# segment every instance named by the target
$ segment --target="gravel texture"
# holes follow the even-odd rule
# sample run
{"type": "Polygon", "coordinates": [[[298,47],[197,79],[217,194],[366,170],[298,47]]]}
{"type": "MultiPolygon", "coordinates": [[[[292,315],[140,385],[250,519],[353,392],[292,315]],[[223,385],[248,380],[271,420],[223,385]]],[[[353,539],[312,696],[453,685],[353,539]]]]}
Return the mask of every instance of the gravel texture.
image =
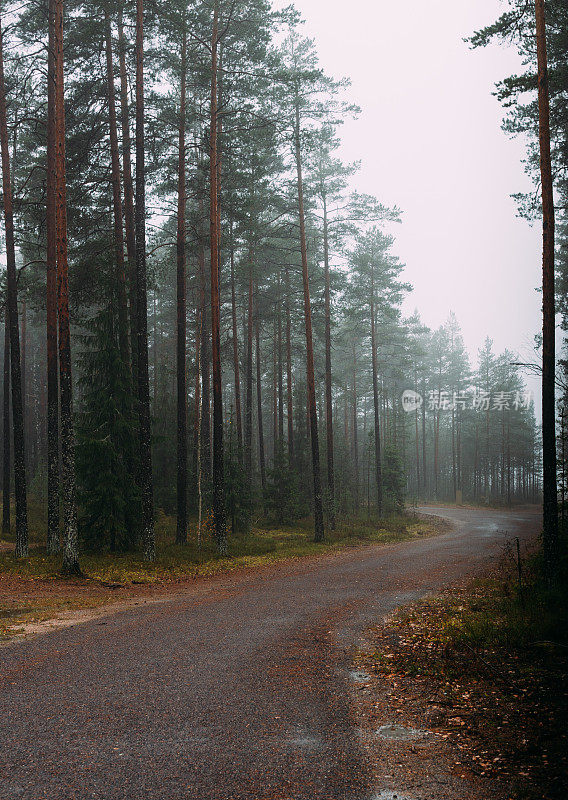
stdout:
{"type": "Polygon", "coordinates": [[[3,647],[0,651],[0,800],[123,800],[371,800],[389,786],[376,786],[355,726],[349,699],[353,653],[366,626],[395,608],[485,567],[511,535],[528,537],[537,533],[540,518],[532,511],[503,512],[460,509],[424,509],[452,519],[457,528],[438,537],[377,548],[368,547],[253,573],[218,577],[169,601],[132,607],[115,614],[3,647]]]}

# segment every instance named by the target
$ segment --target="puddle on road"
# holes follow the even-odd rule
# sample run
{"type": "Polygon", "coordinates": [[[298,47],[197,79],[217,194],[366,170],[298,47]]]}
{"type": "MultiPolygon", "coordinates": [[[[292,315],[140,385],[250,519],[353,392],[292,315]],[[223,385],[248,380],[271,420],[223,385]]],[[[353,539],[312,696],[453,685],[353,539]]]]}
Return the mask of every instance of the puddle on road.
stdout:
{"type": "Polygon", "coordinates": [[[388,724],[379,727],[376,733],[382,738],[393,741],[415,741],[429,736],[429,731],[411,728],[395,724],[388,724]]]}
{"type": "Polygon", "coordinates": [[[308,752],[315,752],[323,749],[323,740],[318,736],[312,733],[304,728],[299,726],[293,734],[287,738],[287,743],[292,746],[308,752]]]}
{"type": "Polygon", "coordinates": [[[350,670],[348,673],[349,679],[355,683],[364,683],[371,679],[371,676],[366,672],[362,670],[350,670]]]}

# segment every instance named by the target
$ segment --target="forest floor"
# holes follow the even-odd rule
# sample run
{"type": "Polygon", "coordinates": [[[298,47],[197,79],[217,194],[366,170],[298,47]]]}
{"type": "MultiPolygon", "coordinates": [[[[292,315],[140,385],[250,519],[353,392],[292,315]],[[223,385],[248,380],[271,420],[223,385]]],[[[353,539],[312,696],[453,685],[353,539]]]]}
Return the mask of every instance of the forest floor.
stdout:
{"type": "Polygon", "coordinates": [[[356,658],[355,712],[373,771],[378,775],[388,774],[392,789],[379,796],[383,800],[447,796],[442,789],[462,785],[459,796],[516,800],[565,800],[568,795],[568,588],[564,580],[552,595],[544,589],[538,557],[528,554],[522,562],[520,582],[515,547],[504,550],[500,564],[485,577],[455,585],[392,614],[368,631],[356,658]]]}
{"type": "MultiPolygon", "coordinates": [[[[65,579],[60,576],[60,557],[46,555],[42,525],[32,526],[30,557],[24,561],[14,558],[14,541],[0,541],[0,641],[76,624],[106,613],[109,606],[117,610],[142,599],[148,601],[179,593],[188,582],[236,571],[254,571],[280,562],[311,558],[352,548],[422,539],[448,531],[451,525],[437,516],[410,514],[394,515],[378,520],[363,517],[340,521],[335,531],[328,532],[325,543],[315,544],[312,540],[311,520],[303,520],[292,526],[278,528],[255,525],[249,534],[230,537],[229,556],[223,559],[217,555],[209,527],[205,526],[201,548],[191,537],[187,546],[170,544],[175,537],[175,519],[161,514],[156,522],[158,555],[155,564],[146,564],[139,553],[84,555],[81,560],[84,578],[65,579]]],[[[197,524],[191,524],[191,531],[195,531],[197,524]]]]}

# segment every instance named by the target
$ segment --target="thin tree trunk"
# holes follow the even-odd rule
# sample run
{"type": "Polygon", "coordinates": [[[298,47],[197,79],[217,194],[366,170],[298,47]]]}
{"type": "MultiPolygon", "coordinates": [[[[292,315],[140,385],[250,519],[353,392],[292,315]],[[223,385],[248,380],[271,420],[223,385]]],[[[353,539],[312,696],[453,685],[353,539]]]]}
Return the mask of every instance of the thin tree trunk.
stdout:
{"type": "Polygon", "coordinates": [[[425,499],[428,495],[427,472],[426,443],[426,402],[424,381],[423,379],[422,388],[423,401],[422,404],[422,454],[423,492],[423,496],[425,499]]]}
{"type": "Polygon", "coordinates": [[[248,299],[247,325],[246,376],[246,395],[245,418],[245,471],[250,480],[252,473],[252,408],[253,354],[253,266],[252,262],[253,252],[252,242],[249,248],[249,276],[248,299]]]}
{"type": "MultiPolygon", "coordinates": [[[[201,532],[202,520],[202,464],[201,441],[202,434],[201,427],[201,421],[202,409],[199,397],[198,385],[196,386],[196,408],[197,418],[196,422],[197,440],[196,455],[197,453],[197,479],[198,501],[198,519],[197,538],[198,548],[201,548],[202,536],[201,532]]],[[[201,350],[198,346],[197,351],[197,366],[196,370],[197,376],[197,383],[199,384],[201,369],[201,350]]],[[[199,314],[198,325],[198,335],[201,336],[201,314],[199,314]]]]}
{"type": "Polygon", "coordinates": [[[231,218],[230,229],[230,256],[231,278],[231,301],[232,323],[233,355],[233,361],[235,388],[235,408],[239,456],[239,460],[242,464],[242,455],[243,439],[241,407],[240,373],[238,347],[236,302],[235,285],[234,258],[233,225],[233,221],[231,218]]]}
{"type": "Polygon", "coordinates": [[[204,214],[202,190],[200,186],[198,194],[199,224],[200,231],[198,249],[198,258],[200,278],[201,338],[201,406],[201,468],[202,480],[208,482],[211,474],[211,436],[210,413],[210,360],[209,337],[209,321],[207,280],[205,262],[205,234],[203,228],[204,214]]]}
{"type": "Polygon", "coordinates": [[[78,544],[73,407],[72,368],[70,337],[68,275],[65,149],[64,70],[63,31],[63,0],[52,0],[54,19],[54,48],[56,87],[55,96],[56,118],[56,206],[59,348],[61,428],[61,454],[64,518],[63,574],[80,574],[78,544]]]}
{"type": "Polygon", "coordinates": [[[138,359],[137,340],[137,311],[136,307],[137,297],[136,274],[136,243],[134,197],[131,160],[131,144],[126,57],[126,44],[124,35],[122,3],[119,3],[118,20],[118,42],[120,81],[122,144],[123,164],[124,200],[124,213],[129,284],[131,353],[133,385],[137,387],[137,363],[138,359]]]}
{"type": "MultiPolygon", "coordinates": [[[[331,354],[331,310],[330,287],[329,252],[327,208],[325,193],[323,199],[323,239],[324,261],[325,291],[325,368],[326,428],[327,450],[327,478],[329,497],[329,525],[331,530],[335,530],[335,492],[334,459],[333,414],[332,401],[332,377],[331,354]]],[[[356,502],[358,507],[358,490],[356,502]]]]}
{"type": "Polygon", "coordinates": [[[259,322],[257,317],[256,324],[256,355],[257,413],[259,444],[259,456],[262,492],[264,493],[266,489],[266,472],[265,459],[264,438],[263,425],[262,402],[261,369],[260,337],[259,332],[259,322]]]}
{"type": "Polygon", "coordinates": [[[145,160],[144,73],[143,68],[144,50],[143,15],[144,11],[143,0],[137,0],[136,6],[136,195],[135,218],[136,252],[137,364],[138,399],[140,450],[140,486],[142,497],[143,536],[144,559],[151,562],[155,560],[155,536],[153,502],[153,487],[148,360],[147,305],[145,225],[145,160]]]}
{"type": "Polygon", "coordinates": [[[303,282],[307,367],[307,391],[311,439],[314,503],[314,542],[321,542],[324,538],[324,529],[321,484],[318,427],[315,388],[313,345],[307,250],[306,240],[300,138],[300,117],[299,98],[296,92],[295,103],[295,153],[297,173],[298,205],[303,282]]]}
{"type": "Polygon", "coordinates": [[[281,293],[280,289],[281,283],[281,277],[279,272],[278,281],[278,304],[277,319],[278,331],[277,348],[278,370],[278,433],[279,445],[284,453],[284,413],[283,390],[283,374],[282,351],[282,328],[281,305],[281,293]]]}
{"type": "Polygon", "coordinates": [[[17,285],[11,180],[10,171],[10,161],[7,122],[6,92],[4,76],[3,51],[3,35],[0,27],[0,140],[2,155],[2,174],[5,226],[6,259],[7,263],[7,304],[9,317],[11,381],[12,389],[12,411],[14,435],[14,467],[16,510],[16,557],[26,557],[28,553],[28,538],[24,428],[22,383],[17,300],[17,285]]]}
{"type": "Polygon", "coordinates": [[[186,268],[185,235],[186,195],[185,160],[186,92],[186,68],[187,35],[184,23],[181,53],[180,103],[178,145],[178,197],[177,220],[177,516],[176,543],[187,544],[187,470],[188,464],[187,441],[187,397],[186,374],[186,268]]]}
{"type": "Polygon", "coordinates": [[[55,94],[56,85],[55,68],[55,40],[53,3],[48,1],[48,28],[47,113],[47,169],[46,202],[47,270],[46,310],[47,314],[46,339],[47,353],[47,475],[48,485],[47,514],[47,554],[55,554],[60,550],[59,531],[60,518],[59,513],[59,401],[57,309],[57,240],[56,217],[56,121],[55,94]]]}
{"type": "Polygon", "coordinates": [[[353,346],[353,443],[354,465],[355,499],[355,507],[358,512],[359,509],[359,464],[358,441],[358,411],[357,388],[357,364],[355,346],[353,346]]]}
{"type": "Polygon", "coordinates": [[[114,233],[116,268],[116,281],[118,300],[118,323],[119,345],[122,360],[125,365],[129,365],[128,332],[128,311],[126,281],[124,258],[124,239],[122,217],[121,181],[115,94],[111,23],[108,9],[105,5],[105,40],[108,102],[109,108],[109,126],[111,157],[114,233]]]}
{"type": "Polygon", "coordinates": [[[452,408],[452,469],[453,491],[453,500],[455,503],[457,496],[457,468],[456,445],[456,436],[455,413],[455,408],[452,408]]]}
{"type": "Polygon", "coordinates": [[[543,222],[543,349],[542,404],[543,470],[543,543],[546,568],[549,581],[554,578],[558,570],[558,513],[555,414],[555,371],[556,365],[555,342],[555,218],[551,161],[549,92],[547,54],[545,8],[544,0],[535,0],[536,33],[538,72],[539,135],[543,222]]]}
{"type": "Polygon", "coordinates": [[[278,398],[277,389],[278,385],[277,366],[277,319],[274,318],[272,347],[273,363],[273,371],[272,375],[273,379],[272,394],[272,415],[273,445],[273,463],[276,462],[278,447],[278,398]]]}
{"type": "Polygon", "coordinates": [[[4,383],[3,388],[3,505],[2,532],[3,536],[7,536],[10,532],[10,518],[11,514],[10,504],[11,482],[11,452],[10,411],[9,403],[10,387],[10,335],[8,307],[6,302],[5,319],[3,373],[3,379],[4,383]]]}
{"type": "MultiPolygon", "coordinates": [[[[27,303],[24,296],[21,306],[21,364],[22,386],[22,400],[24,423],[25,426],[27,414],[28,395],[26,358],[27,356],[27,303]]],[[[27,455],[26,467],[29,468],[29,451],[25,454],[27,455]]]]}
{"type": "Polygon", "coordinates": [[[201,453],[200,441],[201,431],[201,369],[200,365],[201,357],[201,307],[196,310],[195,354],[195,362],[196,366],[195,375],[194,402],[194,428],[193,471],[195,477],[201,469],[200,463],[201,453]]]}
{"type": "Polygon", "coordinates": [[[220,343],[219,244],[218,192],[217,111],[217,50],[219,41],[218,36],[218,0],[215,0],[211,46],[211,93],[210,116],[210,236],[211,258],[211,329],[213,385],[213,509],[217,544],[220,552],[224,554],[227,549],[225,520],[223,442],[222,381],[220,343]]]}
{"type": "Polygon", "coordinates": [[[289,269],[286,265],[285,274],[286,312],[286,357],[287,379],[287,416],[288,438],[288,451],[290,468],[294,461],[294,438],[293,415],[293,397],[292,374],[291,341],[291,323],[290,300],[290,292],[289,269]]]}
{"type": "Polygon", "coordinates": [[[372,265],[371,270],[371,287],[370,306],[371,328],[372,371],[374,411],[375,464],[375,476],[377,492],[377,509],[380,516],[382,512],[383,499],[382,484],[381,451],[380,426],[380,412],[378,386],[377,355],[375,323],[374,274],[374,268],[372,265]]]}

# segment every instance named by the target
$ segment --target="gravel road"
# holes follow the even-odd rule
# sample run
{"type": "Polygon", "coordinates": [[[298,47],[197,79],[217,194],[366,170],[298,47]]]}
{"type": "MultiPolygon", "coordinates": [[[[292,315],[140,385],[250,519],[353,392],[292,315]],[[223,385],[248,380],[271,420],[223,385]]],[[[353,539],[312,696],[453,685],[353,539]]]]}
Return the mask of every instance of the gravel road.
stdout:
{"type": "Polygon", "coordinates": [[[430,508],[423,510],[452,519],[456,529],[441,536],[384,547],[369,547],[240,575],[221,576],[201,583],[167,602],[142,604],[106,617],[0,648],[0,800],[119,800],[371,800],[382,788],[369,785],[367,764],[359,748],[349,708],[349,673],[353,651],[367,626],[383,614],[481,569],[500,554],[505,541],[517,535],[525,539],[538,532],[539,516],[534,512],[430,508]]]}

